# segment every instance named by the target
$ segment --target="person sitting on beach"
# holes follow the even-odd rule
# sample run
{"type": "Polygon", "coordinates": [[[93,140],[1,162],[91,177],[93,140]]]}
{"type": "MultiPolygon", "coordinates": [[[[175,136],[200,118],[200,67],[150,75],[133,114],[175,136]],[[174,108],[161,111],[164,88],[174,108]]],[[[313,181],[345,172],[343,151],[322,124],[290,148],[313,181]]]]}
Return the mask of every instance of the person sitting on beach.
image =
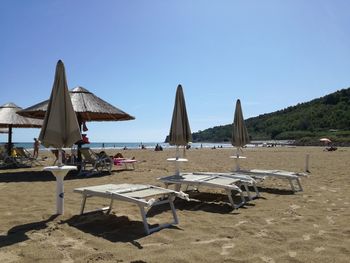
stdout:
{"type": "Polygon", "coordinates": [[[114,158],[124,158],[122,154],[119,152],[112,157],[114,158]]]}
{"type": "Polygon", "coordinates": [[[155,151],[163,151],[162,145],[161,147],[159,144],[156,144],[155,149],[155,151]]]}

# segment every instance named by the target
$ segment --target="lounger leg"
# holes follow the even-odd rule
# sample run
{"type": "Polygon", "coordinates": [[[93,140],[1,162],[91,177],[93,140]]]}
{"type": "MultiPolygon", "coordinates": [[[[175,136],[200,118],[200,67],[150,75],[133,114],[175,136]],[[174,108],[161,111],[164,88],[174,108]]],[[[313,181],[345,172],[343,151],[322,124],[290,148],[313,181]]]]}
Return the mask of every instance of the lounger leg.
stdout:
{"type": "Polygon", "coordinates": [[[249,190],[247,183],[243,183],[245,189],[247,193],[248,197],[250,201],[253,200],[253,199],[249,190]]]}
{"type": "Polygon", "coordinates": [[[82,215],[83,214],[86,202],[87,195],[83,193],[83,198],[81,206],[80,214],[82,215]]]}
{"type": "Polygon", "coordinates": [[[170,197],[169,198],[169,202],[172,212],[174,220],[174,224],[178,224],[179,223],[175,208],[175,207],[173,202],[175,198],[176,197],[172,196],[170,197]]]}
{"type": "Polygon", "coordinates": [[[230,202],[233,208],[236,209],[242,206],[245,202],[245,200],[243,192],[240,192],[240,194],[242,202],[237,205],[235,205],[232,197],[232,191],[228,189],[226,191],[230,202]]]}
{"type": "Polygon", "coordinates": [[[257,188],[257,186],[255,182],[253,183],[253,187],[256,193],[256,196],[257,198],[260,197],[260,194],[257,188]]]}
{"type": "Polygon", "coordinates": [[[292,179],[289,179],[290,184],[293,192],[296,192],[292,179]]]}
{"type": "Polygon", "coordinates": [[[144,226],[146,234],[148,235],[150,234],[150,230],[147,222],[146,214],[145,210],[143,206],[139,205],[140,210],[144,226]]]}
{"type": "Polygon", "coordinates": [[[106,213],[107,214],[109,214],[111,212],[114,199],[111,198],[110,204],[108,209],[106,213]]]}
{"type": "Polygon", "coordinates": [[[299,191],[303,191],[303,189],[301,185],[300,179],[298,178],[296,179],[299,187],[299,191]]]}

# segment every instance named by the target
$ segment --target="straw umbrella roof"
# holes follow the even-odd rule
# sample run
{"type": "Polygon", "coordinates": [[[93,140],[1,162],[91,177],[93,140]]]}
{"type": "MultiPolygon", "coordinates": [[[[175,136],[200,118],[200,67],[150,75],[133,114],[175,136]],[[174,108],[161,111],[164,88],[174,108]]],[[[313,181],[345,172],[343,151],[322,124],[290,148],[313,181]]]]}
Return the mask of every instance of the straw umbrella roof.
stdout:
{"type": "Polygon", "coordinates": [[[42,121],[36,119],[24,117],[17,114],[18,110],[19,111],[23,109],[19,107],[16,104],[12,103],[7,103],[1,106],[0,107],[0,128],[7,128],[10,126],[16,128],[40,128],[42,125],[42,121]]]}
{"type": "MultiPolygon", "coordinates": [[[[132,120],[136,118],[132,116],[116,107],[113,106],[102,99],[98,97],[86,89],[79,86],[69,91],[74,110],[77,116],[79,122],[88,121],[113,121],[132,120]]],[[[19,113],[20,115],[35,118],[44,118],[47,108],[48,104],[48,100],[46,100],[23,110],[19,113]]]]}
{"type": "Polygon", "coordinates": [[[18,107],[16,104],[12,103],[7,103],[1,106],[0,107],[0,128],[7,128],[8,136],[8,144],[9,146],[7,150],[9,155],[11,154],[12,144],[12,128],[40,128],[42,125],[42,120],[40,120],[24,117],[17,114],[17,112],[21,110],[23,108],[18,107]]]}

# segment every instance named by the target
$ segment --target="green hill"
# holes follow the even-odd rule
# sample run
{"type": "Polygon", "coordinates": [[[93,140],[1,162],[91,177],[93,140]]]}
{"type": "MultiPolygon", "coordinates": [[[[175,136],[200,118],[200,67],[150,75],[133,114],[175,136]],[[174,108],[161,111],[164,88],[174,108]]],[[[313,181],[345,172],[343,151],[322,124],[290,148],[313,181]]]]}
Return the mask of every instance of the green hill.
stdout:
{"type": "MultiPolygon", "coordinates": [[[[246,120],[247,129],[252,140],[272,139],[281,140],[296,140],[297,144],[306,145],[311,145],[319,144],[319,138],[326,136],[331,138],[337,145],[350,145],[350,88],[340,90],[320,98],[283,109],[272,113],[264,114],[246,120]]],[[[193,133],[193,142],[229,142],[231,137],[232,124],[222,125],[193,133]]]]}

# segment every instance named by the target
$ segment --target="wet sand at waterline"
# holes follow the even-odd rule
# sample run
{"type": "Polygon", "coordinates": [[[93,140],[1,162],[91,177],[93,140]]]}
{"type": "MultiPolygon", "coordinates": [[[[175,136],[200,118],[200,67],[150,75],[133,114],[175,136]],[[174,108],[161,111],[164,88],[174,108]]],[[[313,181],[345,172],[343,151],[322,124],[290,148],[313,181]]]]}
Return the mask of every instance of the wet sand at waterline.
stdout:
{"type": "MultiPolygon", "coordinates": [[[[189,202],[179,199],[175,201],[176,210],[180,221],[178,225],[163,229],[146,237],[138,207],[130,203],[115,201],[111,214],[107,215],[100,213],[79,216],[82,196],[73,192],[73,188],[111,183],[140,183],[164,186],[156,178],[173,174],[175,169],[174,164],[165,160],[175,155],[174,149],[157,152],[150,150],[127,150],[122,152],[125,157],[134,157],[139,160],[134,171],[126,171],[114,165],[112,175],[104,174],[99,176],[83,177],[72,174],[67,176],[64,182],[65,190],[65,214],[58,216],[53,216],[56,210],[55,198],[56,184],[55,179],[50,173],[42,171],[43,166],[23,169],[0,170],[0,262],[264,262],[349,262],[350,254],[350,171],[350,148],[339,148],[334,152],[326,152],[320,147],[299,147],[293,148],[282,147],[278,148],[257,148],[245,149],[243,154],[247,159],[240,159],[241,169],[281,169],[300,172],[305,171],[305,158],[308,153],[310,157],[309,164],[310,176],[302,179],[303,192],[292,194],[288,181],[268,178],[260,186],[261,197],[236,210],[232,210],[223,191],[203,188],[192,196],[195,200],[189,202]]],[[[233,149],[191,149],[185,152],[189,162],[181,164],[181,170],[189,172],[202,171],[228,172],[235,167],[234,160],[228,157],[233,154],[233,149]]],[[[171,218],[170,210],[164,205],[150,211],[150,223],[155,224],[165,222],[171,218]]],[[[108,206],[109,200],[100,198],[92,198],[87,200],[87,210],[108,206]]],[[[46,165],[51,165],[54,157],[43,151],[40,156],[47,154],[46,165]]],[[[111,156],[118,151],[110,151],[111,156]]]]}

